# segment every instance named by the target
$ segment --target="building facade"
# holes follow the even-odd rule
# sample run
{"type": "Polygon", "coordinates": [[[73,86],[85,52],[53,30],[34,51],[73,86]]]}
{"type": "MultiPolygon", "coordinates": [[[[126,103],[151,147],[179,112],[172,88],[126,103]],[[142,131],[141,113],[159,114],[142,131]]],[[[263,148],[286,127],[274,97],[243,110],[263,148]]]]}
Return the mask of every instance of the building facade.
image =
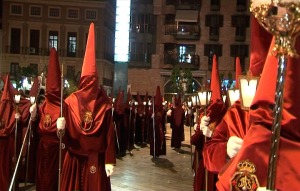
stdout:
{"type": "Polygon", "coordinates": [[[235,58],[240,57],[242,68],[246,72],[249,67],[250,34],[250,24],[249,1],[243,0],[136,0],[132,0],[130,32],[130,57],[128,65],[128,82],[134,95],[137,91],[142,94],[155,92],[156,86],[159,85],[166,98],[168,94],[176,93],[171,86],[174,70],[180,70],[189,71],[192,76],[192,86],[187,93],[196,91],[211,77],[212,59],[214,54],[217,56],[218,66],[220,74],[223,79],[231,79],[235,80],[235,58]]]}
{"type": "Polygon", "coordinates": [[[50,1],[42,0],[3,0],[2,4],[3,9],[2,32],[2,52],[0,72],[5,73],[10,72],[13,82],[14,80],[17,84],[20,79],[20,75],[38,75],[47,71],[47,66],[49,59],[49,51],[53,46],[57,50],[60,62],[63,66],[64,77],[70,81],[76,82],[80,77],[80,73],[84,55],[89,26],[92,22],[95,24],[96,58],[99,80],[106,90],[108,94],[111,93],[113,85],[114,67],[113,59],[114,51],[114,43],[115,1],[111,0],[101,1],[95,1],[91,0],[87,1],[69,0],[65,1],[55,0],[50,1]]]}
{"type": "MultiPolygon", "coordinates": [[[[129,61],[124,65],[114,63],[114,48],[116,8],[116,0],[68,0],[64,1],[56,0],[51,1],[41,0],[1,0],[3,5],[2,18],[2,30],[0,34],[2,38],[0,61],[0,73],[11,73],[12,78],[29,68],[37,74],[45,72],[48,61],[49,48],[53,47],[57,48],[60,61],[64,66],[64,74],[67,79],[75,81],[79,79],[89,24],[94,21],[96,30],[96,52],[98,72],[100,82],[106,89],[108,94],[116,95],[117,92],[113,92],[113,88],[118,89],[121,85],[114,82],[116,71],[126,73],[121,75],[133,94],[154,94],[157,86],[161,87],[162,93],[167,97],[177,92],[173,87],[174,81],[182,76],[189,76],[192,80],[186,89],[186,93],[193,93],[210,80],[213,54],[217,56],[219,72],[223,80],[235,79],[235,58],[240,57],[243,72],[247,71],[249,67],[250,33],[250,24],[249,1],[241,0],[131,0],[130,17],[129,50],[129,61]],[[115,67],[121,67],[120,71],[115,69],[115,67]]],[[[181,80],[185,83],[185,77],[181,80]]]]}

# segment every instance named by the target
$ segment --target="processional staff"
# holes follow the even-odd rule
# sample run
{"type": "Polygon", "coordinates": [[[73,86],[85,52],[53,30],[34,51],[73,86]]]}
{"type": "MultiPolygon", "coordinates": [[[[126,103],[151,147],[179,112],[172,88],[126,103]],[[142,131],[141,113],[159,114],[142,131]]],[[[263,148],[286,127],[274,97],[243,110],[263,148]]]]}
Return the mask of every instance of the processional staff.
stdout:
{"type": "MultiPolygon", "coordinates": [[[[57,129],[57,135],[59,139],[59,154],[58,175],[58,191],[60,191],[61,179],[61,166],[62,160],[61,158],[63,145],[62,140],[63,135],[64,137],[65,131],[64,129],[57,129]]],[[[64,82],[63,69],[63,65],[62,63],[61,70],[61,92],[60,98],[61,96],[60,105],[60,117],[63,117],[63,96],[64,82]]]]}
{"type": "MultiPolygon", "coordinates": [[[[19,164],[24,147],[24,146],[26,142],[27,137],[31,129],[32,117],[30,114],[29,124],[28,122],[28,128],[26,130],[24,138],[22,144],[20,152],[18,156],[17,162],[16,159],[17,154],[16,152],[17,144],[16,146],[17,136],[17,132],[15,135],[15,151],[14,156],[15,161],[16,161],[13,175],[10,183],[9,190],[10,191],[13,189],[15,189],[15,180],[19,164]]],[[[15,101],[16,101],[17,105],[18,104],[20,100],[20,97],[16,97],[15,101]]],[[[17,118],[16,116],[16,126],[15,133],[17,130],[18,116],[17,118]]],[[[36,99],[35,98],[32,104],[34,104],[36,99]]]]}

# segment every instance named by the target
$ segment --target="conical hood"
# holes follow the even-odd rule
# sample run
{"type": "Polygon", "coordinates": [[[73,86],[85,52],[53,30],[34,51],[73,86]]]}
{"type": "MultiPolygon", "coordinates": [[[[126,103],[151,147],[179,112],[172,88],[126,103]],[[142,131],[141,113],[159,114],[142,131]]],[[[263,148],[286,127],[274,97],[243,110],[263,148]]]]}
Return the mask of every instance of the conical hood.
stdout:
{"type": "Polygon", "coordinates": [[[222,100],[221,95],[221,87],[219,74],[218,70],[217,59],[215,54],[213,57],[213,64],[211,76],[211,81],[210,88],[212,92],[212,94],[211,101],[213,102],[218,100],[222,100]]]}
{"type": "Polygon", "coordinates": [[[90,25],[88,37],[86,47],[85,54],[83,62],[81,77],[88,76],[97,76],[96,62],[95,51],[95,40],[94,27],[94,23],[91,23],[90,25]]]}
{"type": "Polygon", "coordinates": [[[160,90],[160,86],[157,86],[156,90],[155,99],[155,104],[154,102],[155,106],[155,112],[162,111],[163,109],[163,104],[162,106],[163,101],[162,96],[160,90]]]}
{"type": "Polygon", "coordinates": [[[51,47],[50,52],[48,68],[46,84],[46,98],[49,99],[53,99],[53,96],[58,97],[60,96],[61,88],[61,73],[60,66],[56,49],[51,47]]]}
{"type": "Polygon", "coordinates": [[[272,37],[271,33],[267,32],[258,22],[256,18],[251,14],[250,19],[251,17],[251,34],[250,32],[251,37],[250,58],[250,65],[249,72],[250,70],[250,75],[255,76],[260,76],[261,72],[262,72],[268,52],[269,47],[272,39],[272,37]]]}
{"type": "Polygon", "coordinates": [[[278,59],[271,53],[273,49],[274,45],[274,39],[273,37],[269,50],[263,70],[261,76],[257,89],[256,93],[251,105],[259,105],[260,103],[269,105],[269,104],[273,105],[275,101],[275,97],[276,79],[277,73],[278,59]]]}
{"type": "Polygon", "coordinates": [[[239,83],[238,76],[242,75],[242,71],[240,62],[240,58],[238,57],[236,57],[236,83],[235,87],[238,88],[239,88],[239,83]]]}
{"type": "Polygon", "coordinates": [[[33,84],[29,93],[30,98],[31,97],[35,97],[36,98],[39,92],[39,88],[40,86],[39,82],[38,77],[35,77],[34,80],[33,84]]]}
{"type": "Polygon", "coordinates": [[[176,107],[181,107],[182,105],[181,99],[181,95],[179,93],[176,100],[176,107]]]}
{"type": "Polygon", "coordinates": [[[131,92],[130,89],[130,87],[127,92],[127,98],[126,103],[126,107],[128,108],[131,106],[129,104],[131,103],[128,103],[132,101],[132,96],[130,92],[131,92]]]}
{"type": "Polygon", "coordinates": [[[13,97],[13,93],[11,91],[11,87],[10,76],[8,73],[4,79],[4,85],[2,94],[1,101],[6,100],[12,101],[14,100],[13,97]]]}

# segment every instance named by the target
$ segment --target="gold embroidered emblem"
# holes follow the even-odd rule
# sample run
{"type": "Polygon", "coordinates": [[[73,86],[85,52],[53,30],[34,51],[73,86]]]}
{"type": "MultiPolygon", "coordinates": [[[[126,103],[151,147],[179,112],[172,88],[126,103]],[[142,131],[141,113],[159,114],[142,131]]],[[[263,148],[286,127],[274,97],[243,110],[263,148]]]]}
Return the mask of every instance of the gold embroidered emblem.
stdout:
{"type": "Polygon", "coordinates": [[[92,174],[96,173],[96,168],[93,164],[90,168],[90,173],[92,173],[92,174]]]}
{"type": "Polygon", "coordinates": [[[44,128],[47,129],[51,127],[52,123],[52,119],[50,114],[46,114],[44,118],[43,125],[44,128]]]}
{"type": "Polygon", "coordinates": [[[256,169],[255,165],[251,162],[247,160],[243,160],[245,161],[240,161],[237,166],[237,170],[234,174],[230,182],[230,186],[232,191],[254,191],[259,187],[259,183],[256,174],[255,176],[256,169]]]}
{"type": "Polygon", "coordinates": [[[83,116],[82,118],[82,122],[81,129],[86,132],[87,131],[88,131],[92,128],[93,122],[92,112],[86,111],[83,116]]]}
{"type": "Polygon", "coordinates": [[[0,129],[4,129],[5,124],[5,120],[4,119],[0,119],[0,129]]]}

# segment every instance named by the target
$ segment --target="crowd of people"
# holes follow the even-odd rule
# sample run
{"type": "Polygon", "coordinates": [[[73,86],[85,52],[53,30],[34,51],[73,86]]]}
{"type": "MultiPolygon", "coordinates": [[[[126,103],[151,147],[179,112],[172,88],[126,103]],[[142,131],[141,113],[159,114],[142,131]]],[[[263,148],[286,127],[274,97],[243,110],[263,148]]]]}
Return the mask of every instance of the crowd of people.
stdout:
{"type": "MultiPolygon", "coordinates": [[[[95,57],[95,50],[94,23],[90,25],[89,32],[79,85],[76,91],[67,96],[63,96],[63,89],[62,74],[57,53],[54,48],[50,50],[47,79],[44,91],[40,90],[40,80],[36,78],[27,98],[24,93],[16,102],[15,96],[21,94],[11,84],[9,74],[1,77],[4,85],[1,95],[0,116],[0,190],[9,190],[12,186],[17,187],[19,181],[35,182],[37,191],[50,190],[62,190],[66,191],[81,190],[89,191],[96,190],[111,190],[110,179],[116,164],[116,158],[132,153],[132,149],[150,144],[150,155],[156,158],[166,154],[166,124],[170,123],[171,133],[171,148],[180,149],[185,138],[184,133],[184,125],[194,126],[194,133],[191,137],[191,143],[195,146],[193,166],[194,174],[194,182],[193,186],[195,191],[204,190],[210,191],[219,190],[256,190],[266,187],[269,149],[272,122],[276,83],[277,57],[271,54],[275,42],[268,33],[261,28],[255,18],[251,17],[252,28],[251,39],[255,46],[251,48],[250,65],[249,71],[252,76],[260,76],[260,81],[250,109],[242,108],[241,97],[232,104],[222,98],[222,90],[219,75],[216,56],[214,56],[210,86],[212,93],[209,103],[206,107],[186,107],[180,94],[173,96],[171,104],[165,104],[158,85],[155,94],[142,96],[138,93],[134,97],[128,89],[126,96],[124,90],[119,89],[116,99],[107,96],[105,90],[99,85],[95,57]]],[[[300,179],[296,172],[300,165],[293,159],[299,155],[299,133],[296,129],[299,125],[299,105],[297,97],[299,93],[298,83],[300,71],[299,58],[288,59],[283,102],[282,127],[281,144],[279,150],[278,173],[290,175],[286,177],[275,176],[277,190],[295,190],[300,187],[300,179]]],[[[236,63],[236,88],[239,87],[238,77],[242,72],[238,57],[236,63]]],[[[297,40],[295,45],[296,49],[300,49],[300,44],[297,40]]]]}

